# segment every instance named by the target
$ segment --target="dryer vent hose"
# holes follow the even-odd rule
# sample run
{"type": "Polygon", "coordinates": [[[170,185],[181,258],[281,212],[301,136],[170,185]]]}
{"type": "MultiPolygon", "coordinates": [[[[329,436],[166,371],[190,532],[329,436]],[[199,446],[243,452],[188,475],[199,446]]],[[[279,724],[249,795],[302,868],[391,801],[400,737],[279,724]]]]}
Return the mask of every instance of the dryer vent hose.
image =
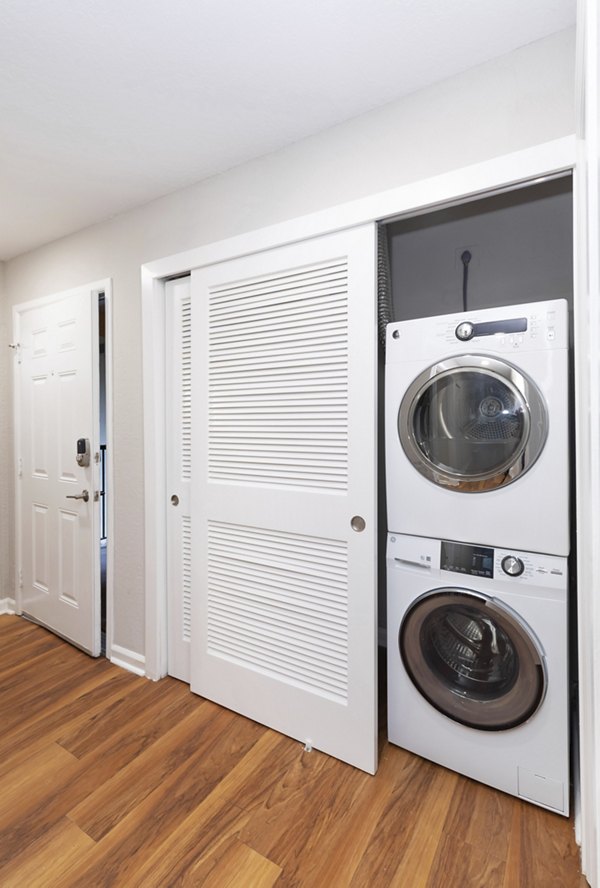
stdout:
{"type": "Polygon", "coordinates": [[[385,349],[387,325],[393,321],[393,304],[392,299],[388,236],[386,226],[380,225],[378,229],[378,260],[377,264],[378,278],[378,323],[379,337],[381,345],[385,349]]]}

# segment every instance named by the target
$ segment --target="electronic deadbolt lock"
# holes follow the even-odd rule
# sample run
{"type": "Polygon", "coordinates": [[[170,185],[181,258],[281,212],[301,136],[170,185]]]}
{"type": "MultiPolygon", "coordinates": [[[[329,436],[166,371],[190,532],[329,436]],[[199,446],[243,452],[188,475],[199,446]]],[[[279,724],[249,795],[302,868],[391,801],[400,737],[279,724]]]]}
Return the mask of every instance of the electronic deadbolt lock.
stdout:
{"type": "Polygon", "coordinates": [[[77,443],[76,460],[79,466],[84,467],[88,467],[90,464],[90,443],[89,439],[83,438],[78,438],[77,443]]]}

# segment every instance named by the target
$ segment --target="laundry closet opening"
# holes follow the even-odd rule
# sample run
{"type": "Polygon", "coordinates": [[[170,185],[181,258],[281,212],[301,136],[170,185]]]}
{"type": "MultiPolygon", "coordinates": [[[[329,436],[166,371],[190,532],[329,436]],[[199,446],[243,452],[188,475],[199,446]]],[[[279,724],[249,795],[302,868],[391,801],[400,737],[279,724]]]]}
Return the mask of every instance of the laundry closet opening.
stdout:
{"type": "Polygon", "coordinates": [[[387,444],[380,454],[380,637],[387,637],[388,733],[390,741],[466,775],[566,815],[569,807],[569,715],[576,730],[576,633],[576,575],[573,487],[573,212],[571,175],[567,175],[386,223],[379,231],[380,441],[387,444]],[[542,735],[553,734],[554,748],[542,762],[542,735]],[[549,606],[554,608],[551,629],[546,626],[549,606]]]}

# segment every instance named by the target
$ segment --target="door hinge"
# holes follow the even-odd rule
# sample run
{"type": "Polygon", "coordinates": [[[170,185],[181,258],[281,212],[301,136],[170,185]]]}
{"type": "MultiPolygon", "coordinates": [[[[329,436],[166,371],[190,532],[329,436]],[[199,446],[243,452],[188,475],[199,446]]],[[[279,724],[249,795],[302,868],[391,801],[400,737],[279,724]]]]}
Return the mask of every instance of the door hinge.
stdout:
{"type": "Polygon", "coordinates": [[[23,587],[23,575],[21,567],[18,572],[18,584],[20,589],[24,588],[23,587]]]}
{"type": "Polygon", "coordinates": [[[19,457],[18,460],[18,470],[17,475],[20,480],[23,476],[23,461],[21,457],[19,457]]]}
{"type": "Polygon", "coordinates": [[[9,343],[9,348],[13,349],[15,352],[19,365],[21,362],[21,344],[19,343],[9,343]]]}
{"type": "Polygon", "coordinates": [[[100,452],[98,451],[97,450],[94,454],[94,460],[97,465],[100,461],[100,452]]]}

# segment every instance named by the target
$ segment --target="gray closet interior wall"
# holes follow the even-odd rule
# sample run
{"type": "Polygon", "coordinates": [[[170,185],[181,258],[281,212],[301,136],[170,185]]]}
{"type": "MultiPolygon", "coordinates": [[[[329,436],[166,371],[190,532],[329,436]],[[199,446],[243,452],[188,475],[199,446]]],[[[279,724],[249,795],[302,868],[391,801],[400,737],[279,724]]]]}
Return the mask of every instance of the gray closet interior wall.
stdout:
{"type": "Polygon", "coordinates": [[[469,267],[468,308],[475,309],[566,297],[572,305],[573,287],[573,249],[572,182],[569,176],[548,181],[517,190],[395,222],[388,226],[394,316],[397,321],[462,311],[462,283],[463,267],[460,256],[468,248],[473,255],[469,267]]]}

